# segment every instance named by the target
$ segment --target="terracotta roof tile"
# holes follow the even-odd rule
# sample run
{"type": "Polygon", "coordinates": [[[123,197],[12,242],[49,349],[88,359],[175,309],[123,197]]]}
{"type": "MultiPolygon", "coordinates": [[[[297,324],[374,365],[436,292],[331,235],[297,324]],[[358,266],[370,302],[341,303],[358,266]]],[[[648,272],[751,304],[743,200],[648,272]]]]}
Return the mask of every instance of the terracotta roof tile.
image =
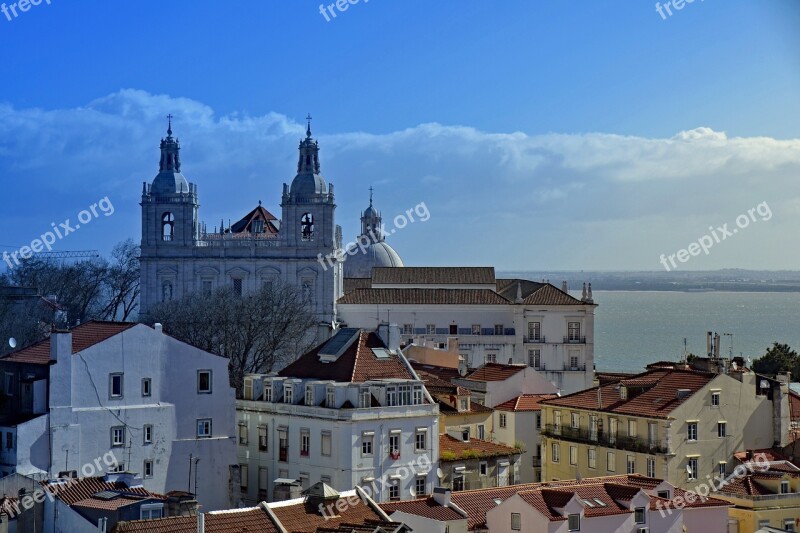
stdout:
{"type": "Polygon", "coordinates": [[[341,382],[347,382],[358,383],[374,379],[392,378],[399,379],[414,379],[413,375],[397,354],[391,354],[388,358],[380,359],[372,352],[371,348],[385,348],[386,346],[377,334],[361,330],[358,339],[335,361],[328,363],[321,362],[318,355],[327,342],[321,344],[287,366],[278,373],[280,376],[307,379],[331,380],[341,382]]]}
{"type": "Polygon", "coordinates": [[[108,482],[102,477],[90,477],[92,478],[68,479],[58,483],[43,480],[42,485],[45,491],[52,493],[66,504],[71,506],[79,503],[85,507],[105,508],[100,500],[94,506],[87,501],[92,500],[93,495],[105,491],[118,491],[129,495],[134,498],[138,496],[145,498],[151,498],[165,500],[163,495],[148,491],[143,487],[129,487],[123,482],[108,482]]]}
{"type": "Polygon", "coordinates": [[[671,412],[715,378],[717,374],[688,370],[652,370],[625,381],[635,385],[625,400],[621,399],[618,384],[612,383],[600,386],[600,395],[596,386],[592,388],[558,398],[543,401],[542,405],[548,405],[609,412],[654,418],[667,418],[671,412]],[[679,398],[677,394],[679,389],[686,389],[689,393],[679,398]],[[642,392],[636,391],[640,388],[644,388],[642,392]],[[602,406],[598,405],[601,400],[602,406]]]}
{"type": "Polygon", "coordinates": [[[486,382],[495,381],[503,381],[528,367],[522,364],[510,365],[498,363],[487,363],[464,378],[469,380],[486,382]]]}
{"type": "Polygon", "coordinates": [[[541,411],[540,401],[559,397],[555,394],[524,394],[496,406],[495,409],[505,411],[541,411]]]}
{"type": "MultiPolygon", "coordinates": [[[[510,302],[490,289],[431,289],[409,288],[357,288],[341,297],[338,301],[339,304],[357,304],[366,305],[389,304],[431,305],[508,305],[510,302]]],[[[408,267],[393,268],[390,270],[404,270],[408,267]]]]}
{"type": "Polygon", "coordinates": [[[443,506],[438,503],[432,498],[421,499],[380,504],[380,506],[390,517],[393,512],[398,511],[439,521],[446,521],[465,520],[463,516],[450,507],[443,506]]]}
{"type": "Polygon", "coordinates": [[[419,284],[442,285],[452,284],[467,285],[474,284],[479,285],[492,284],[496,283],[494,267],[405,267],[401,268],[379,267],[372,270],[372,284],[419,284]]]}
{"type": "Polygon", "coordinates": [[[422,371],[428,374],[435,376],[441,380],[449,382],[453,379],[462,377],[457,368],[443,367],[420,363],[412,360],[410,363],[415,371],[422,371]]]}
{"type": "MultiPolygon", "coordinates": [[[[265,510],[259,507],[205,513],[205,532],[210,533],[278,533],[279,531],[265,510]]],[[[181,516],[152,520],[141,520],[119,523],[114,533],[197,533],[197,516],[181,516]]]]}
{"type": "Polygon", "coordinates": [[[476,458],[485,458],[516,455],[522,453],[514,448],[499,444],[471,437],[468,443],[446,434],[439,435],[440,453],[447,452],[454,454],[456,458],[451,460],[464,460],[476,458]]]}
{"type": "MultiPolygon", "coordinates": [[[[328,512],[325,517],[320,513],[318,506],[314,506],[309,503],[300,502],[289,505],[270,505],[271,510],[288,532],[296,533],[316,532],[319,527],[335,528],[342,524],[363,524],[368,521],[382,521],[381,517],[372,507],[360,499],[358,504],[353,506],[348,504],[340,514],[332,516],[328,512]]],[[[349,499],[346,493],[342,493],[340,497],[349,499]]],[[[335,510],[336,504],[332,503],[333,507],[335,510]]]]}
{"type": "Polygon", "coordinates": [[[347,277],[343,279],[343,293],[346,294],[356,289],[361,288],[371,288],[371,278],[357,278],[347,277]]]}

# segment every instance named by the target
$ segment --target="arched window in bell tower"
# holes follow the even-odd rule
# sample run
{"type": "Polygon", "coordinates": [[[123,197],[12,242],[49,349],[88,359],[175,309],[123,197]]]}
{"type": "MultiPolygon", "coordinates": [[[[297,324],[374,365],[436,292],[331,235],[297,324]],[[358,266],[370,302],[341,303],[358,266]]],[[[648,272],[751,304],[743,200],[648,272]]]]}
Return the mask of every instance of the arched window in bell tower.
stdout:
{"type": "Polygon", "coordinates": [[[173,213],[167,212],[162,215],[162,240],[167,241],[173,240],[174,230],[174,225],[175,219],[173,213]]]}
{"type": "Polygon", "coordinates": [[[304,213],[301,218],[301,236],[303,241],[312,241],[314,232],[314,221],[312,213],[304,213]]]}

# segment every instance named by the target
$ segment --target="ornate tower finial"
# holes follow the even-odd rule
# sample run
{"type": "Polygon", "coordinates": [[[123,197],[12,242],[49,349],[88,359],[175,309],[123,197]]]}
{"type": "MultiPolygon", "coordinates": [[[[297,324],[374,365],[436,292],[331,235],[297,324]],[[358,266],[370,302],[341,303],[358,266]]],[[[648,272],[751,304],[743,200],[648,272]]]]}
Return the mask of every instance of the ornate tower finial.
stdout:
{"type": "Polygon", "coordinates": [[[172,137],[171,121],[172,115],[168,113],[168,128],[167,132],[168,134],[166,138],[162,138],[160,147],[161,151],[161,157],[159,167],[159,172],[180,172],[181,168],[180,157],[180,146],[178,140],[172,137]]]}
{"type": "Polygon", "coordinates": [[[310,139],[312,135],[311,130],[311,126],[312,116],[308,113],[306,118],[307,122],[307,129],[306,134],[308,139],[309,138],[310,139]]]}
{"type": "Polygon", "coordinates": [[[172,134],[171,123],[171,119],[173,118],[173,114],[172,116],[171,113],[167,115],[168,121],[168,131],[167,129],[168,136],[171,136],[172,134]]]}
{"type": "Polygon", "coordinates": [[[374,206],[373,205],[373,192],[374,190],[372,186],[371,185],[369,189],[370,193],[370,207],[374,206]]]}

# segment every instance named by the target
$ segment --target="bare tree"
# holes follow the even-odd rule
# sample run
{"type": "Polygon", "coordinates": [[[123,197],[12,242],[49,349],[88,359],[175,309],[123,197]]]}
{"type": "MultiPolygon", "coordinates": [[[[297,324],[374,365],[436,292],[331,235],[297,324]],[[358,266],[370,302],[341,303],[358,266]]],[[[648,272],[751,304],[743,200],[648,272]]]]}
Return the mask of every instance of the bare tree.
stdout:
{"type": "Polygon", "coordinates": [[[312,346],[314,338],[313,331],[316,321],[308,303],[296,287],[274,281],[249,295],[239,296],[230,288],[221,288],[210,294],[194,292],[181,299],[158,304],[148,314],[148,322],[161,322],[167,333],[200,348],[223,356],[229,359],[230,384],[241,398],[245,374],[270,372],[293,360],[312,346]]]}
{"type": "Polygon", "coordinates": [[[140,288],[140,274],[139,249],[131,238],[116,245],[112,252],[112,262],[107,265],[105,281],[104,282],[106,294],[104,299],[107,303],[101,314],[105,319],[126,321],[130,320],[138,308],[140,288]]]}

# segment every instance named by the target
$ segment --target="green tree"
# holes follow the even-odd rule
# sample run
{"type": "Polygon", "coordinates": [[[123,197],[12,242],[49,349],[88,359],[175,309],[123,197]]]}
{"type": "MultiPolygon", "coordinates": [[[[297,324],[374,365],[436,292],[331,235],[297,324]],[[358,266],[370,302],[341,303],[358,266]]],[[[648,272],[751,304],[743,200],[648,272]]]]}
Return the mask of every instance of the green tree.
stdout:
{"type": "Polygon", "coordinates": [[[791,372],[793,381],[800,379],[800,357],[797,352],[789,347],[789,345],[775,342],[772,347],[768,348],[765,355],[754,361],[753,366],[753,370],[761,374],[774,375],[783,372],[791,372]]]}

